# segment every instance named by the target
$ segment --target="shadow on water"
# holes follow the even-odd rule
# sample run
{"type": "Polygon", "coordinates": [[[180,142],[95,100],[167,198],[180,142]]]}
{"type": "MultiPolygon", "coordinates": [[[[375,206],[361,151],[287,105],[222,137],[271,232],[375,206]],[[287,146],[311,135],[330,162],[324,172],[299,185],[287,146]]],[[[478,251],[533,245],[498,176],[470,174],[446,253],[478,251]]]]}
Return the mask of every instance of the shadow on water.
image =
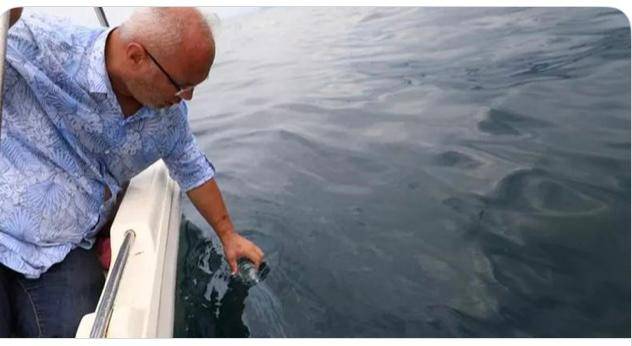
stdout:
{"type": "Polygon", "coordinates": [[[214,245],[211,239],[203,239],[203,232],[192,223],[183,217],[180,231],[179,258],[178,263],[177,286],[174,337],[250,337],[250,331],[243,321],[242,317],[248,292],[248,288],[230,276],[227,266],[224,262],[223,256],[214,245]]]}
{"type": "MultiPolygon", "coordinates": [[[[264,282],[252,287],[248,287],[235,277],[231,276],[221,250],[212,239],[205,237],[204,232],[194,224],[183,216],[181,224],[177,281],[174,337],[203,337],[234,338],[247,337],[284,336],[280,314],[280,303],[264,282]],[[247,301],[250,307],[249,312],[251,322],[245,313],[247,301]],[[258,327],[262,322],[266,325],[265,329],[258,327]],[[248,325],[254,324],[253,331],[248,325]]],[[[277,265],[273,246],[267,244],[265,239],[258,239],[257,243],[272,252],[266,254],[266,268],[261,270],[263,280],[270,271],[270,264],[277,265]]],[[[252,231],[239,232],[249,239],[257,240],[257,233],[252,231]]]]}

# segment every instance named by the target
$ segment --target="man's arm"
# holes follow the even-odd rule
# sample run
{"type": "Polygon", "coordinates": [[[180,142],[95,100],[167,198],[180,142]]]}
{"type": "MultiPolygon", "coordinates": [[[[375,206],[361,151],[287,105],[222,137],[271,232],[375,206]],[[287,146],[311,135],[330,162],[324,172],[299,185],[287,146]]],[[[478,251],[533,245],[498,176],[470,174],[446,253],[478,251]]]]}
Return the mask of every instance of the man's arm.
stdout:
{"type": "Polygon", "coordinates": [[[197,187],[188,191],[187,195],[200,213],[211,226],[219,237],[223,246],[226,259],[230,266],[233,274],[237,273],[237,259],[244,257],[250,259],[257,268],[261,264],[264,254],[256,245],[234,231],[233,225],[225,205],[220,190],[214,178],[197,187]]]}
{"type": "Polygon", "coordinates": [[[19,19],[22,13],[23,8],[19,7],[21,8],[14,8],[10,10],[10,12],[9,27],[11,27],[19,19]]]}

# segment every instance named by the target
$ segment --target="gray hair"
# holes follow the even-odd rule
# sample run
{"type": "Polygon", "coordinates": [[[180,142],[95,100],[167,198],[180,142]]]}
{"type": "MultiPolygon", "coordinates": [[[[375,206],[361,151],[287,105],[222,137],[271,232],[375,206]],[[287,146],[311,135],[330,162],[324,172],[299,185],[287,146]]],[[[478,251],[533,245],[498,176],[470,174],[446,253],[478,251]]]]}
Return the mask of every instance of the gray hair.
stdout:
{"type": "Polygon", "coordinates": [[[175,53],[183,39],[187,28],[193,25],[199,29],[207,33],[210,40],[213,41],[213,37],[211,25],[212,19],[197,9],[191,9],[198,15],[194,16],[183,16],[174,14],[171,8],[151,7],[147,7],[135,11],[130,18],[121,24],[119,28],[121,38],[125,41],[137,41],[150,48],[159,55],[169,55],[175,53]]]}

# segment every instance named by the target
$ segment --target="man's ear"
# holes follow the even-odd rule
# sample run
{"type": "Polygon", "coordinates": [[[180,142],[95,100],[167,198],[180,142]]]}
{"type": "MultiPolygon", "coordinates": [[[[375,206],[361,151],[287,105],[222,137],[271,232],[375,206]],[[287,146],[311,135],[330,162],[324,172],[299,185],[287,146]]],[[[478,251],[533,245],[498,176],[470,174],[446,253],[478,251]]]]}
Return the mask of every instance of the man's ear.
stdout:
{"type": "Polygon", "coordinates": [[[132,66],[139,67],[147,58],[144,48],[136,42],[129,42],[126,47],[126,55],[127,59],[131,62],[132,66]]]}

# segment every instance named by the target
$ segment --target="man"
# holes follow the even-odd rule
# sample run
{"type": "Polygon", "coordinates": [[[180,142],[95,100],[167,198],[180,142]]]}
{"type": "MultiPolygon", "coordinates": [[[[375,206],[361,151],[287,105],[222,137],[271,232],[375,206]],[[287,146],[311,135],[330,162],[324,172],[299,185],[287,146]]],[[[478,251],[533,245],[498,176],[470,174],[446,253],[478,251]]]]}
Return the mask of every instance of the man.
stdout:
{"type": "Polygon", "coordinates": [[[21,10],[12,10],[7,46],[0,158],[0,335],[73,337],[82,316],[95,310],[104,281],[93,248],[94,237],[112,214],[117,194],[126,182],[158,159],[163,159],[171,174],[218,235],[232,272],[237,272],[237,260],[244,256],[259,266],[264,255],[257,246],[235,232],[214,177],[214,168],[197,146],[188,125],[185,100],[190,100],[197,85],[206,79],[214,59],[215,49],[211,29],[200,12],[190,8],[148,8],[136,12],[122,26],[107,30],[72,26],[35,15],[21,17],[21,10]]]}

